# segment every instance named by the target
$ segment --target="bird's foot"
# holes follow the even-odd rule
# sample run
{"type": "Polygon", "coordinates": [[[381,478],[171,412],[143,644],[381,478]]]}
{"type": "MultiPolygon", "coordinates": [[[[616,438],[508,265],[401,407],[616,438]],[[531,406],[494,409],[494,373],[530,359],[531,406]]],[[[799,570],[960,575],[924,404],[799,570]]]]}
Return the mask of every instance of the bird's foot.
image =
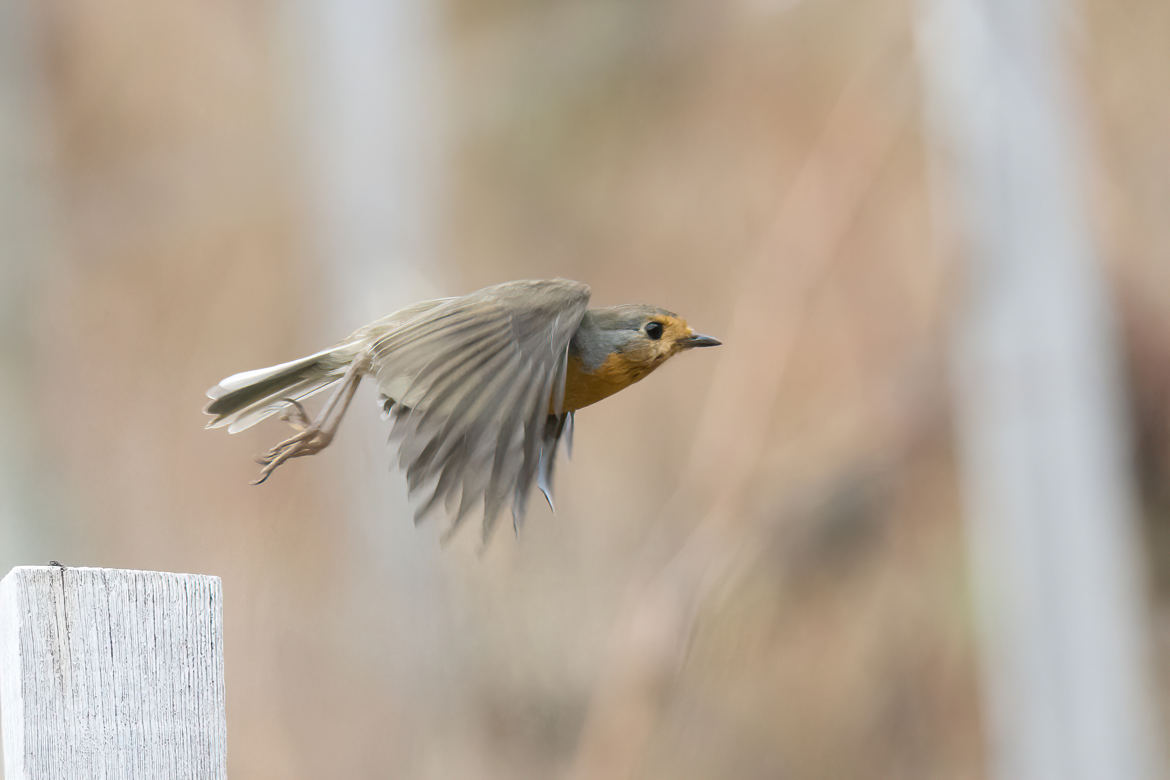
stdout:
{"type": "Polygon", "coordinates": [[[292,458],[315,454],[325,448],[331,442],[332,434],[324,431],[312,424],[307,424],[298,433],[274,446],[265,454],[256,458],[257,462],[263,466],[259,477],[251,484],[258,485],[266,481],[273,471],[284,462],[292,458]]]}
{"type": "Polygon", "coordinates": [[[295,430],[299,432],[309,429],[312,425],[312,421],[304,407],[299,401],[286,397],[283,401],[289,405],[281,414],[280,420],[288,424],[295,430]]]}

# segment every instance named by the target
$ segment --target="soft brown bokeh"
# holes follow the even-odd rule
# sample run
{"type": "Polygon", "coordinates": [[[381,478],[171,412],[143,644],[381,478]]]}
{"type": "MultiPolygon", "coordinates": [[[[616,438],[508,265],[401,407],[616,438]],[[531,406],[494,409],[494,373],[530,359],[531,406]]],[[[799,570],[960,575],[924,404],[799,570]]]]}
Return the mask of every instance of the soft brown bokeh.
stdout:
{"type": "MultiPolygon", "coordinates": [[[[535,504],[519,541],[503,531],[481,556],[474,530],[440,551],[435,526],[413,530],[372,409],[355,412],[327,453],[285,467],[263,488],[251,488],[252,456],[284,434],[274,422],[232,438],[202,430],[202,391],[230,372],[286,360],[340,338],[335,322],[357,327],[320,287],[333,260],[314,250],[315,193],[309,191],[284,11],[273,4],[55,0],[30,13],[28,34],[48,161],[36,167],[49,198],[48,236],[18,278],[27,340],[3,368],[6,392],[21,403],[20,529],[1,557],[2,568],[56,558],[68,563],[210,573],[224,577],[230,774],[234,777],[546,778],[551,776],[677,778],[982,777],[983,744],[945,378],[954,245],[931,196],[915,59],[914,4],[759,1],[446,2],[438,46],[445,73],[443,169],[435,257],[419,258],[420,274],[448,295],[517,277],[567,276],[590,282],[598,303],[649,302],[676,310],[726,346],[685,355],[630,391],[579,414],[573,458],[560,469],[557,516],[535,504]]],[[[1092,1],[1069,36],[1093,159],[1085,168],[1101,242],[1123,303],[1155,572],[1164,602],[1170,568],[1166,531],[1168,302],[1170,94],[1157,83],[1170,42],[1167,5],[1156,0],[1092,1]]],[[[386,309],[406,301],[386,289],[386,309]]]]}

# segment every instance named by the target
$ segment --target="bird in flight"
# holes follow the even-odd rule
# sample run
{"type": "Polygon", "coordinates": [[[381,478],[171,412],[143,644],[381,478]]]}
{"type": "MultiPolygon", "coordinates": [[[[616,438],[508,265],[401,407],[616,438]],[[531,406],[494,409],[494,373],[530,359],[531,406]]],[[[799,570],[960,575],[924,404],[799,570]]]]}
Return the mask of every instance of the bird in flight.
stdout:
{"type": "Polygon", "coordinates": [[[398,466],[404,470],[411,495],[427,490],[415,513],[416,523],[440,504],[454,517],[446,537],[481,503],[485,543],[500,513],[510,504],[514,527],[518,530],[534,480],[552,507],[552,483],[557,445],[562,437],[571,442],[574,413],[637,382],[675,354],[696,347],[718,346],[720,341],[694,332],[679,315],[647,304],[589,308],[590,287],[574,280],[513,280],[462,296],[418,302],[364,326],[335,346],[290,362],[235,374],[208,389],[207,427],[239,432],[278,412],[297,432],[259,457],[261,484],[288,459],[318,453],[331,442],[361,379],[368,375],[375,381],[384,413],[392,420],[391,440],[398,443],[398,466]],[[335,385],[334,391],[314,420],[300,402],[335,385]]]}

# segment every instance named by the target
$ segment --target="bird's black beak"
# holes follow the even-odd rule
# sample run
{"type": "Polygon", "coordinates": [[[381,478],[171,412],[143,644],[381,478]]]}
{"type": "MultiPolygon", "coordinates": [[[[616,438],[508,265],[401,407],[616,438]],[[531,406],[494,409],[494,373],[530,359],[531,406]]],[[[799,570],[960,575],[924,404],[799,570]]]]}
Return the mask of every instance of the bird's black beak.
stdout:
{"type": "Polygon", "coordinates": [[[694,334],[686,338],[680,340],[679,342],[684,348],[707,347],[719,346],[723,343],[712,337],[700,334],[694,334]]]}

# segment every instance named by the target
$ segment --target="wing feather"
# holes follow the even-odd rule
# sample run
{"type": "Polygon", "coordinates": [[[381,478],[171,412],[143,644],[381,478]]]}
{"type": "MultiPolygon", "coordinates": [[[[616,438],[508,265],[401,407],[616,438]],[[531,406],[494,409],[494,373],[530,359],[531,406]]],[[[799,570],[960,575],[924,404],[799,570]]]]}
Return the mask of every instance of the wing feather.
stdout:
{"type": "Polygon", "coordinates": [[[524,441],[521,431],[526,429],[533,414],[532,410],[540,396],[540,392],[547,384],[545,372],[540,372],[534,364],[526,374],[524,386],[506,412],[500,426],[485,497],[485,511],[483,533],[486,542],[510,493],[514,499],[528,488],[523,479],[523,456],[521,451],[524,441]]]}
{"type": "Polygon", "coordinates": [[[558,418],[563,403],[568,347],[588,304],[589,288],[577,282],[554,280],[535,282],[513,282],[438,303],[406,323],[375,338],[371,346],[372,370],[382,394],[393,401],[391,439],[399,443],[398,463],[405,471],[412,495],[429,485],[429,495],[416,508],[416,523],[441,503],[454,515],[448,536],[480,505],[483,512],[485,542],[502,510],[511,502],[513,522],[519,527],[536,474],[548,468],[548,423],[550,408],[558,418]]]}
{"type": "Polygon", "coordinates": [[[437,410],[427,410],[419,420],[408,422],[402,433],[416,434],[406,438],[426,440],[427,444],[417,456],[413,456],[413,447],[408,448],[406,459],[402,465],[416,471],[427,471],[434,461],[441,469],[456,448],[456,444],[464,439],[476,425],[483,425],[485,420],[491,421],[492,410],[501,406],[515,381],[515,373],[522,362],[517,354],[498,353],[484,366],[484,370],[491,370],[487,380],[478,393],[464,396],[450,413],[441,416],[437,410]],[[421,430],[425,435],[416,435],[421,430]]]}

